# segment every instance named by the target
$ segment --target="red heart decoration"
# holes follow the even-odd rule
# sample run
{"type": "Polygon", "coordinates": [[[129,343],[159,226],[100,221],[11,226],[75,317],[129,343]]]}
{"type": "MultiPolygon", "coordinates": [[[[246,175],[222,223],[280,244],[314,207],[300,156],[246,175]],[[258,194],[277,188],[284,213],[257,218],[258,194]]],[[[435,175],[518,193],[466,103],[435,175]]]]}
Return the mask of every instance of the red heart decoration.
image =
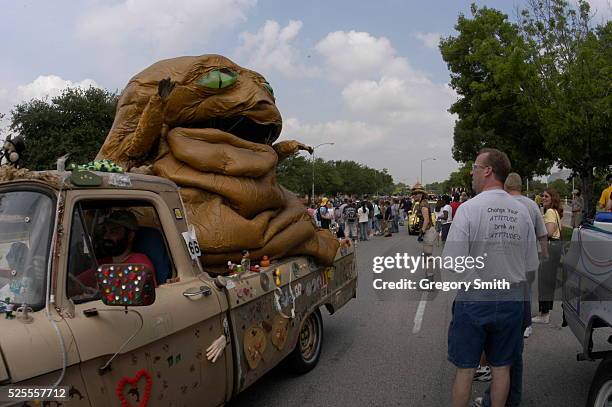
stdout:
{"type": "Polygon", "coordinates": [[[123,395],[123,391],[127,383],[132,387],[136,387],[141,378],[145,377],[145,391],[143,397],[142,395],[138,407],[146,407],[148,403],[150,397],[152,386],[152,379],[149,373],[144,369],[139,370],[134,378],[125,377],[121,379],[118,383],[116,390],[116,394],[121,402],[122,407],[131,407],[130,405],[123,395]]]}

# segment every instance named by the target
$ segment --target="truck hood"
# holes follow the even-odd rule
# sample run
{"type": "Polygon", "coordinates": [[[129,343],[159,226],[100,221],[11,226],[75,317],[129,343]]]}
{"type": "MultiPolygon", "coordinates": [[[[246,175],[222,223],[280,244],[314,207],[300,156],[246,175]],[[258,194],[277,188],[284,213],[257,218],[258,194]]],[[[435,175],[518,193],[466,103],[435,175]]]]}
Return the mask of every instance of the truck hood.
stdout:
{"type": "MultiPolygon", "coordinates": [[[[57,335],[52,325],[41,310],[30,314],[34,319],[29,323],[24,323],[17,319],[5,319],[4,314],[0,314],[0,347],[1,351],[0,366],[0,382],[10,378],[10,383],[18,383],[44,374],[61,370],[63,365],[62,356],[57,335]]],[[[69,366],[78,362],[78,354],[71,337],[70,332],[64,321],[56,319],[58,328],[62,334],[67,351],[67,361],[69,366]]]]}

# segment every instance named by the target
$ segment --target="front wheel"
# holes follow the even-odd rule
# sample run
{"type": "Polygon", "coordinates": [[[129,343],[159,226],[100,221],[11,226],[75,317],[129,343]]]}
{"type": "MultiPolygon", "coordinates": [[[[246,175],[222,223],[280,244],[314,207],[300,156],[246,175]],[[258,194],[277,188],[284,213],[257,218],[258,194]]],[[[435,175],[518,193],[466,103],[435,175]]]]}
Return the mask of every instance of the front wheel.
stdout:
{"type": "Polygon", "coordinates": [[[596,372],[590,388],[587,404],[587,407],[605,407],[612,406],[612,358],[607,358],[601,362],[596,372]]]}
{"type": "Polygon", "coordinates": [[[291,371],[297,374],[303,374],[308,372],[314,368],[318,362],[321,352],[323,340],[323,326],[322,317],[318,308],[306,318],[303,323],[296,346],[288,358],[288,366],[291,371]]]}

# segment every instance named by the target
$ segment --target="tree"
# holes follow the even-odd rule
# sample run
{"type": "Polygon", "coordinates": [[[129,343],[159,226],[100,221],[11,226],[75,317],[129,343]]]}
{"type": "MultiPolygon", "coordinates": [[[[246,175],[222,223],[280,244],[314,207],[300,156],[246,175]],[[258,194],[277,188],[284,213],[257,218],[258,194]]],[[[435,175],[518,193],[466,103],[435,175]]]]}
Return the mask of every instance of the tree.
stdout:
{"type": "Polygon", "coordinates": [[[310,195],[311,191],[312,162],[304,157],[299,155],[295,155],[287,158],[279,163],[277,167],[277,176],[278,182],[286,188],[300,195],[310,195]]]}
{"type": "Polygon", "coordinates": [[[479,150],[484,147],[494,147],[506,152],[511,160],[514,170],[523,175],[544,174],[552,163],[552,155],[546,150],[539,117],[533,104],[538,102],[524,92],[524,88],[538,80],[535,68],[528,64],[529,48],[520,35],[518,27],[510,22],[505,14],[493,9],[471,5],[472,19],[460,15],[455,27],[459,34],[442,40],[440,46],[441,53],[451,72],[450,84],[460,97],[448,110],[458,116],[454,131],[453,157],[460,162],[474,160],[479,150]]]}
{"type": "MultiPolygon", "coordinates": [[[[394,187],[393,179],[386,169],[380,171],[352,161],[328,161],[318,158],[315,162],[315,193],[324,195],[353,194],[359,195],[368,194],[392,194],[394,187]]],[[[279,183],[292,191],[302,195],[310,195],[312,182],[312,161],[302,156],[293,156],[280,163],[277,169],[277,176],[279,183]]]]}
{"type": "Polygon", "coordinates": [[[104,140],[113,123],[118,96],[106,90],[91,87],[87,89],[75,88],[64,90],[60,96],[54,97],[51,101],[36,99],[15,106],[11,113],[11,130],[18,133],[24,137],[26,144],[26,150],[23,156],[26,167],[33,170],[54,169],[57,158],[70,152],[70,161],[79,164],[93,160],[104,140]]]}
{"type": "Polygon", "coordinates": [[[592,211],[593,170],[606,170],[612,161],[612,152],[609,147],[612,142],[611,116],[612,104],[612,21],[597,27],[591,26],[590,6],[586,0],[578,0],[576,10],[564,0],[530,0],[528,9],[522,11],[520,24],[523,37],[532,49],[530,63],[537,68],[540,87],[529,92],[540,101],[536,105],[536,110],[542,121],[546,148],[561,166],[572,170],[581,177],[584,197],[588,212],[592,211]]]}
{"type": "Polygon", "coordinates": [[[485,146],[495,147],[507,152],[516,171],[526,178],[546,173],[554,162],[561,168],[569,168],[582,179],[582,188],[588,212],[591,207],[594,177],[592,173],[605,171],[612,161],[612,152],[609,147],[612,142],[611,120],[612,104],[612,21],[597,27],[592,27],[589,3],[585,0],[577,0],[577,6],[573,7],[565,0],[528,0],[528,8],[520,12],[520,22],[510,23],[506,15],[496,10],[472,6],[472,20],[460,15],[456,27],[458,36],[445,38],[440,45],[441,52],[451,71],[451,85],[461,97],[449,110],[459,116],[454,131],[453,157],[461,162],[474,157],[478,149],[485,146]]]}

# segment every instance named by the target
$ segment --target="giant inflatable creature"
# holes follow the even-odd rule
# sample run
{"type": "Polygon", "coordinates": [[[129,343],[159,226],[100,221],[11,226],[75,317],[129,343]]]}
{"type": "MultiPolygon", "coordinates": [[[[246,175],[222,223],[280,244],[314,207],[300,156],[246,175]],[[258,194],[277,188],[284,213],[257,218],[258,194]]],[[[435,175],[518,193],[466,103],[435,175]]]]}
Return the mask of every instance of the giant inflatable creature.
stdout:
{"type": "Polygon", "coordinates": [[[321,264],[332,265],[339,243],[328,230],[318,230],[297,198],[276,182],[276,167],[278,162],[301,149],[311,151],[308,147],[296,141],[284,141],[274,144],[281,132],[282,122],[270,84],[258,73],[241,67],[219,54],[193,57],[181,57],[157,62],[132,78],[121,95],[114,123],[96,159],[112,159],[127,170],[138,171],[149,169],[156,175],[170,179],[180,186],[190,223],[194,225],[203,253],[202,262],[206,265],[217,266],[240,259],[242,249],[250,250],[252,258],[268,257],[277,258],[292,255],[312,255],[321,264]]]}

